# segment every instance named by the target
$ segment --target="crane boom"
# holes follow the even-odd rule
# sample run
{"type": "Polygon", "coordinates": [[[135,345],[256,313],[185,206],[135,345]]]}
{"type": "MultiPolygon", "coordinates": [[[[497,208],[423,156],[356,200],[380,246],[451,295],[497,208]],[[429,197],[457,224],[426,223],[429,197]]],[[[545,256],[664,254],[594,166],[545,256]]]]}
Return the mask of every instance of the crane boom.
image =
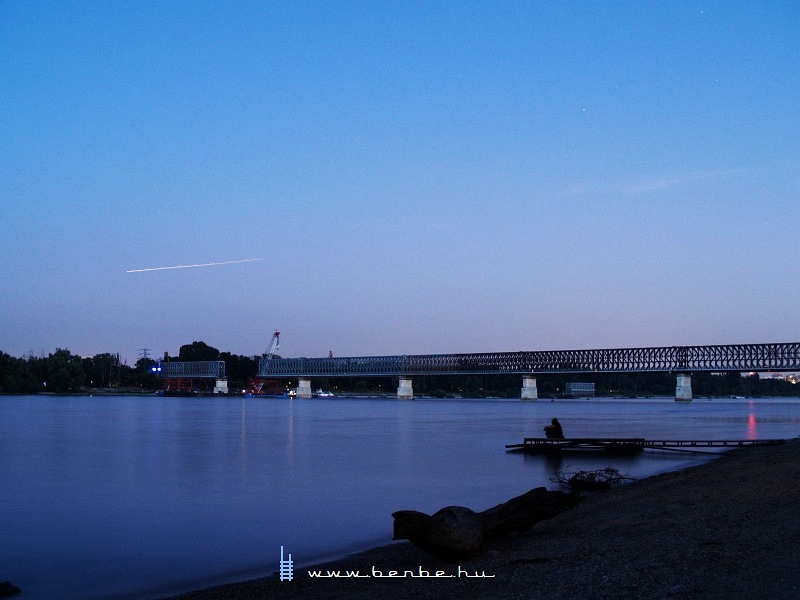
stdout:
{"type": "Polygon", "coordinates": [[[270,359],[275,358],[278,348],[279,350],[280,333],[277,329],[273,334],[270,347],[266,355],[266,359],[270,359]]]}

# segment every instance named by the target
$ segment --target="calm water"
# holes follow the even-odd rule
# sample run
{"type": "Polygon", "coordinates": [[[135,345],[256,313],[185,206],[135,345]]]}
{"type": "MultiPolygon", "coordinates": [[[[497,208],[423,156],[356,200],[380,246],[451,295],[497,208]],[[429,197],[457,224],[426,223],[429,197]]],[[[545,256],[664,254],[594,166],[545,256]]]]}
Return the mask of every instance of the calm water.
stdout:
{"type": "Polygon", "coordinates": [[[26,598],[154,598],[168,593],[277,571],[281,544],[299,565],[391,541],[392,512],[405,508],[431,512],[454,503],[482,510],[538,486],[556,487],[549,478],[566,469],[615,467],[638,478],[707,460],[705,455],[674,452],[650,452],[631,458],[568,456],[560,462],[504,452],[504,445],[541,434],[542,427],[556,415],[568,436],[608,436],[692,439],[790,438],[800,434],[800,400],[698,400],[683,405],[670,399],[643,401],[603,400],[559,402],[317,399],[313,400],[128,397],[0,397],[0,581],[8,579],[23,589],[26,598]]]}

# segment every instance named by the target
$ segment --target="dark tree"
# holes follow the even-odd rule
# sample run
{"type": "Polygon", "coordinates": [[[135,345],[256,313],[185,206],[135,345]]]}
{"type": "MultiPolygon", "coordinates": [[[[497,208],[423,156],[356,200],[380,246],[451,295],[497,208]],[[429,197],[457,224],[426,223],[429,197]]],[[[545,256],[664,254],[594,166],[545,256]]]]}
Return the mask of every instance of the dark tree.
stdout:
{"type": "Polygon", "coordinates": [[[28,362],[22,359],[12,357],[6,353],[0,352],[0,393],[37,393],[40,389],[40,383],[32,371],[28,362]]]}
{"type": "Polygon", "coordinates": [[[209,361],[220,360],[220,352],[217,348],[212,347],[201,341],[194,341],[193,343],[181,346],[179,351],[178,360],[183,361],[209,361]]]}
{"type": "Polygon", "coordinates": [[[71,354],[69,350],[63,349],[57,349],[55,353],[50,354],[46,360],[46,368],[47,374],[46,385],[47,391],[59,393],[79,391],[84,381],[84,373],[81,357],[71,354]]]}

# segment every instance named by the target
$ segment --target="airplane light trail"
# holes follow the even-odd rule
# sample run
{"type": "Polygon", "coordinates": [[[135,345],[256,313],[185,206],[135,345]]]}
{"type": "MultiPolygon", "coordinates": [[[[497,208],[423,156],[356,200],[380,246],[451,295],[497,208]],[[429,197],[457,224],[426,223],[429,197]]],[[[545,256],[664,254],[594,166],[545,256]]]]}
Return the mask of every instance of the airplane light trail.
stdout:
{"type": "Polygon", "coordinates": [[[248,259],[243,259],[219,262],[214,262],[198,264],[168,266],[127,270],[126,273],[132,273],[154,271],[192,268],[214,266],[225,265],[249,262],[264,260],[262,258],[246,258],[248,259]]]}

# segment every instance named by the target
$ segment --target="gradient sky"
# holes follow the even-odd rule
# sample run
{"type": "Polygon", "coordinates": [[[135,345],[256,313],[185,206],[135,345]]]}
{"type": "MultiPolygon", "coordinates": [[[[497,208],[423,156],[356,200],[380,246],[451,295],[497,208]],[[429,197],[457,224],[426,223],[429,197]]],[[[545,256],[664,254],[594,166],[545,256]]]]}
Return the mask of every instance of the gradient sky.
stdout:
{"type": "Polygon", "coordinates": [[[0,1],[0,314],[0,350],[19,357],[67,348],[81,356],[117,351],[132,364],[146,347],[154,356],[197,340],[238,355],[266,351],[274,328],[282,331],[282,356],[413,354],[799,341],[800,4],[796,2],[410,2],[275,2],[4,0],[0,1]],[[247,259],[265,260],[187,269],[126,273],[135,269],[247,259]]]}

